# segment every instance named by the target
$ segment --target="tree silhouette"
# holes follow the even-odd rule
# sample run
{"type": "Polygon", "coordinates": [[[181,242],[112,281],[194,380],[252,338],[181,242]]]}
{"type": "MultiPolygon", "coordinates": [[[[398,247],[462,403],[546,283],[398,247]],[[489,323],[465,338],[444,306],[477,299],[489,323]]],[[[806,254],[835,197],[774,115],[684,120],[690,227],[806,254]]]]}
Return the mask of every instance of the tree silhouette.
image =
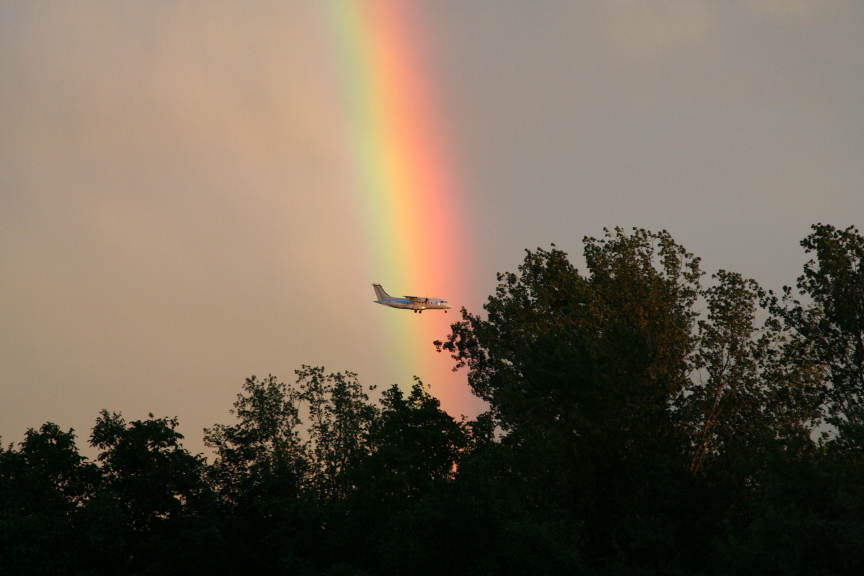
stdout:
{"type": "Polygon", "coordinates": [[[607,230],[603,238],[584,238],[585,273],[581,273],[557,247],[528,251],[516,273],[503,273],[481,316],[464,310],[446,341],[434,343],[468,371],[469,385],[491,408],[473,421],[456,422],[418,379],[409,389],[390,385],[374,400],[353,372],[328,373],[321,367],[301,366],[292,385],[272,376],[246,379],[231,412],[236,421],[205,429],[205,442],[216,454],[211,464],[184,449],[176,417],[126,422],[120,414],[101,411],[89,440],[100,453],[93,463],[78,454],[74,433],[51,423],[27,431],[21,444],[0,449],[0,574],[281,574],[322,575],[751,574],[859,574],[864,566],[864,374],[864,238],[855,230],[817,224],[801,245],[814,256],[793,288],[775,294],[734,272],[720,270],[706,280],[697,259],[664,232],[607,230]],[[769,317],[760,325],[758,303],[769,317]]]}

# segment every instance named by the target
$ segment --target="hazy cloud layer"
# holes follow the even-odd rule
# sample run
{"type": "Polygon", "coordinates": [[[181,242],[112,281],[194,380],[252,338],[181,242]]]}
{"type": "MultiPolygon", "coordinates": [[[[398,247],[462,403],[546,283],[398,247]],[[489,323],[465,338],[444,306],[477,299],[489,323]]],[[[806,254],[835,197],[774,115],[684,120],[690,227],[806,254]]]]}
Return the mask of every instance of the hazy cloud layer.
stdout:
{"type": "MultiPolygon", "coordinates": [[[[369,341],[386,309],[373,306],[367,257],[359,251],[363,230],[349,178],[332,41],[325,15],[316,3],[3,2],[0,7],[0,428],[4,442],[19,441],[24,430],[49,420],[86,434],[101,407],[124,412],[127,418],[177,414],[192,447],[200,448],[200,427],[223,421],[244,376],[273,372],[288,380],[301,362],[357,371],[366,383],[390,384],[386,354],[369,341]]],[[[806,258],[797,244],[814,221],[861,226],[864,213],[864,10],[857,3],[765,2],[543,2],[419,2],[428,62],[463,192],[459,211],[469,215],[479,283],[470,294],[440,295],[476,311],[494,286],[494,272],[515,269],[525,249],[557,243],[578,258],[581,238],[617,225],[665,229],[704,259],[705,268],[738,270],[771,288],[793,282],[806,258]]],[[[464,376],[447,376],[445,409],[470,413],[481,406],[464,391],[464,376]]],[[[435,318],[444,330],[453,316],[435,318]]]]}

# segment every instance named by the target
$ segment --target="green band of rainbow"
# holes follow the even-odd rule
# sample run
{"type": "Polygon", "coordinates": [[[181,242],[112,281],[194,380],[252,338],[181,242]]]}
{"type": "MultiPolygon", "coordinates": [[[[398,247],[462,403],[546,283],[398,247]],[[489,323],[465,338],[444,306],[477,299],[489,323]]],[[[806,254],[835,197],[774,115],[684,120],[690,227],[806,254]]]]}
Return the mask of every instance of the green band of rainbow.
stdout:
{"type": "MultiPolygon", "coordinates": [[[[325,4],[335,40],[348,147],[366,236],[364,245],[370,256],[370,277],[364,280],[380,282],[393,296],[411,295],[439,297],[451,300],[457,294],[464,294],[466,250],[454,175],[442,131],[444,124],[432,98],[430,69],[421,52],[423,34],[410,2],[393,0],[370,1],[334,0],[325,4]]],[[[458,320],[455,308],[448,316],[439,311],[416,314],[396,309],[381,309],[381,334],[394,375],[402,384],[414,374],[432,383],[436,393],[446,403],[446,392],[436,385],[435,379],[454,380],[449,374],[450,358],[434,352],[431,341],[445,338],[451,322],[458,320]]]]}

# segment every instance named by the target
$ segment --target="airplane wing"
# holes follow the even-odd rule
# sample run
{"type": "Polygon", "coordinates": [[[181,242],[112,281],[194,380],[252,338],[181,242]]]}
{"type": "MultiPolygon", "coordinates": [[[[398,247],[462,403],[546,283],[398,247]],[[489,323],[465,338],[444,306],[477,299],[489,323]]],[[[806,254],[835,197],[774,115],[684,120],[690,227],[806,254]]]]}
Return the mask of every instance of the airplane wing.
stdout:
{"type": "Polygon", "coordinates": [[[428,299],[429,298],[422,298],[414,296],[407,296],[407,295],[403,297],[409,299],[412,301],[418,303],[427,303],[428,299]]]}

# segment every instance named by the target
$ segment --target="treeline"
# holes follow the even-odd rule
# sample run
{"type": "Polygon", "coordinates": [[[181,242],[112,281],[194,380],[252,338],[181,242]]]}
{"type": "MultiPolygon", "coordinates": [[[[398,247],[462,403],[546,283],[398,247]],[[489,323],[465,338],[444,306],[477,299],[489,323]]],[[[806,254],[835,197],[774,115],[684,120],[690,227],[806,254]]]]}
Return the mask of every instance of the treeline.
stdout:
{"type": "Polygon", "coordinates": [[[795,286],[775,293],[732,271],[705,276],[698,261],[665,232],[608,230],[602,239],[584,238],[585,273],[580,273],[559,249],[528,251],[517,273],[502,274],[482,316],[464,311],[446,341],[434,343],[468,371],[469,385],[491,408],[474,421],[455,421],[418,380],[407,393],[393,385],[375,403],[353,373],[327,374],[322,368],[302,367],[293,385],[272,377],[247,379],[231,413],[236,421],[204,430],[205,443],[215,451],[212,463],[183,449],[175,418],[127,422],[118,414],[102,411],[88,440],[100,453],[94,462],[79,455],[74,434],[50,423],[27,431],[23,443],[0,450],[0,574],[279,574],[320,575],[755,574],[864,574],[864,239],[856,229],[817,225],[801,243],[811,256],[795,286]]]}

